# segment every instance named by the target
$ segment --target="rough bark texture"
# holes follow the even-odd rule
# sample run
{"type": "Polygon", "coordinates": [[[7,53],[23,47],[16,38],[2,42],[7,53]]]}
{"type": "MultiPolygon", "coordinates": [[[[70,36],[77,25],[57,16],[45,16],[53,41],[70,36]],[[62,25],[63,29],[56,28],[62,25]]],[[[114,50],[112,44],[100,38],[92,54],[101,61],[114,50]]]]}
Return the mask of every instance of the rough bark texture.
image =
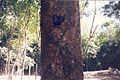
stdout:
{"type": "Polygon", "coordinates": [[[41,47],[41,80],[83,80],[82,63],[81,51],[80,38],[80,25],[79,5],[79,1],[65,0],[41,0],[41,39],[42,40],[41,47]]]}

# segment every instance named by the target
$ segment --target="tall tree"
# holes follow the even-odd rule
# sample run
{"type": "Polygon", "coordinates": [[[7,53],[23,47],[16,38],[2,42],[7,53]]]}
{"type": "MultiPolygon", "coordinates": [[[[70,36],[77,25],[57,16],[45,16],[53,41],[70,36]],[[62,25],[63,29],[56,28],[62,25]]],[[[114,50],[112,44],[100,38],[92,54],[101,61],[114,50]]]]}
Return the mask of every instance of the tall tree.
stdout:
{"type": "Polygon", "coordinates": [[[79,0],[41,0],[41,39],[41,80],[83,80],[82,62],[81,51],[80,31],[80,23],[79,4],[79,0]]]}

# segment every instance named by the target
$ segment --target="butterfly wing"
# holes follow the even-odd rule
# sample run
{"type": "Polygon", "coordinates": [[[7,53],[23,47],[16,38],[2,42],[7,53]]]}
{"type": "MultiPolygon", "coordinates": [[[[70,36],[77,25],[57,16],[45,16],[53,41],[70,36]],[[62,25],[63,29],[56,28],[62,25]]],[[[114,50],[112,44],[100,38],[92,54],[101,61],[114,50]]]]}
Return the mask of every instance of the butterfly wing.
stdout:
{"type": "Polygon", "coordinates": [[[64,21],[64,17],[62,16],[60,16],[54,15],[53,18],[53,24],[55,25],[59,25],[57,26],[62,25],[60,24],[64,21]]]}

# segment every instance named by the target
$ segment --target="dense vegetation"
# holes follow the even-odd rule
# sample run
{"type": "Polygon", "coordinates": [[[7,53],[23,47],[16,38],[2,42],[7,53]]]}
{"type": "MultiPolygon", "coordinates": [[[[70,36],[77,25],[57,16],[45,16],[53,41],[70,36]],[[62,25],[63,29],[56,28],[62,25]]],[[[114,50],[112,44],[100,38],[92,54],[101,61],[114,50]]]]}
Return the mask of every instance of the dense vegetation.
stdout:
{"type": "MultiPolygon", "coordinates": [[[[38,59],[40,58],[36,58],[40,55],[38,52],[39,51],[38,49],[39,33],[40,28],[39,25],[39,19],[40,21],[39,14],[39,0],[3,0],[1,1],[0,26],[0,62],[2,63],[0,67],[2,70],[5,70],[3,69],[2,68],[5,68],[6,73],[7,73],[12,70],[13,73],[15,69],[16,70],[22,69],[22,72],[25,68],[26,69],[33,67],[36,63],[37,66],[38,62],[38,59]],[[10,66],[10,70],[9,68],[10,66]],[[3,67],[4,66],[6,67],[3,67]]],[[[5,71],[3,71],[1,72],[0,73],[3,74],[1,73],[5,71]]]]}
{"type": "Polygon", "coordinates": [[[84,36],[86,35],[81,36],[84,38],[82,38],[83,46],[83,63],[85,64],[84,69],[85,70],[95,70],[108,69],[110,67],[119,69],[120,63],[119,64],[120,56],[120,34],[119,17],[119,13],[120,9],[119,7],[120,1],[112,1],[108,2],[108,4],[103,5],[101,12],[103,13],[103,15],[114,19],[111,19],[106,22],[102,23],[102,25],[100,25],[100,29],[101,29],[99,33],[94,33],[94,37],[93,35],[90,39],[90,36],[84,36]],[[86,47],[87,45],[87,51],[85,52],[86,47]],[[117,21],[118,19],[118,23],[117,21]]]}

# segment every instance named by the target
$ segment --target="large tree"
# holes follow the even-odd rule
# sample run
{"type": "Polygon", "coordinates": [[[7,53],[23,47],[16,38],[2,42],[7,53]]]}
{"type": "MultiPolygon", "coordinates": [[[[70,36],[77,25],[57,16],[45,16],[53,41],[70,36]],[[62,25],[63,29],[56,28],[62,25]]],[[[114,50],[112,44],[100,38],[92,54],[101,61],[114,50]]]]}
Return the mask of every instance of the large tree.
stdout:
{"type": "Polygon", "coordinates": [[[79,4],[79,0],[41,0],[41,22],[41,61],[41,80],[83,80],[82,62],[81,51],[80,31],[80,23],[79,4]]]}

